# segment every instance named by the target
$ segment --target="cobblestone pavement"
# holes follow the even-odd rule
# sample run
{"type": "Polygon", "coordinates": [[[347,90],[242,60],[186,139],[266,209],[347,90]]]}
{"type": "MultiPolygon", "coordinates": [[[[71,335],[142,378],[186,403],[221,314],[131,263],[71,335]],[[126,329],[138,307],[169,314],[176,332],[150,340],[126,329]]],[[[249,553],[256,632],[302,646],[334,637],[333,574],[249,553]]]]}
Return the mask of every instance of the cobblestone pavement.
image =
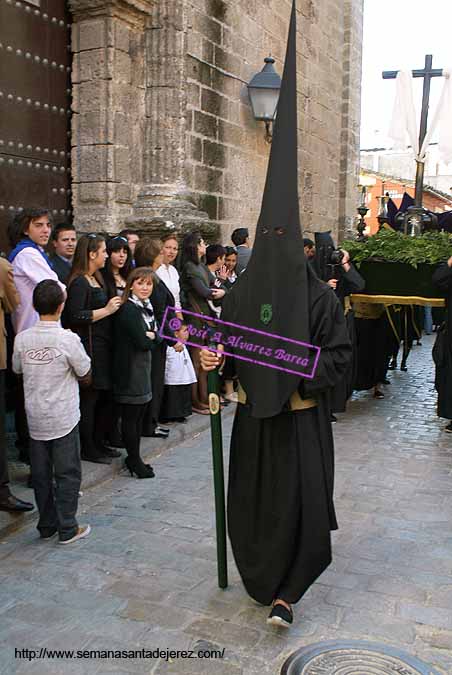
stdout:
{"type": "MultiPolygon", "coordinates": [[[[410,356],[408,373],[394,372],[385,400],[375,400],[366,392],[352,400],[349,411],[335,426],[337,465],[336,499],[340,529],[334,536],[334,562],[298,605],[294,627],[286,633],[266,626],[267,609],[257,606],[246,595],[231,561],[229,587],[225,592],[217,589],[209,432],[169,450],[154,461],[156,480],[140,481],[121,475],[86,492],[81,504],[81,521],[93,524],[91,537],[70,547],[60,547],[54,542],[39,542],[32,523],[0,541],[0,673],[187,673],[254,674],[278,673],[286,657],[298,647],[327,639],[365,639],[386,642],[421,658],[446,675],[452,674],[452,437],[442,431],[445,422],[436,419],[430,355],[432,338],[423,338],[423,347],[416,347],[410,356]],[[190,649],[207,644],[226,648],[223,660],[90,660],[14,661],[14,648],[99,649],[190,649]]],[[[225,423],[225,443],[227,447],[232,418],[225,423]]]]}

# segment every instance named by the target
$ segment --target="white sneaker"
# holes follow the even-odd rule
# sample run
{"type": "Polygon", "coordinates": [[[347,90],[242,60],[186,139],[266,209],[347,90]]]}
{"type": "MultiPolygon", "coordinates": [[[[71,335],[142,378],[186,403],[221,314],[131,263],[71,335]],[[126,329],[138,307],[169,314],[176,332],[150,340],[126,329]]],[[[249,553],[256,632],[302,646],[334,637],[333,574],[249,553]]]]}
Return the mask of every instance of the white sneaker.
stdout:
{"type": "Polygon", "coordinates": [[[60,539],[59,544],[64,545],[66,545],[77,541],[89,535],[91,531],[91,526],[88,524],[89,525],[79,526],[76,534],[71,538],[67,540],[61,540],[60,539]]]}

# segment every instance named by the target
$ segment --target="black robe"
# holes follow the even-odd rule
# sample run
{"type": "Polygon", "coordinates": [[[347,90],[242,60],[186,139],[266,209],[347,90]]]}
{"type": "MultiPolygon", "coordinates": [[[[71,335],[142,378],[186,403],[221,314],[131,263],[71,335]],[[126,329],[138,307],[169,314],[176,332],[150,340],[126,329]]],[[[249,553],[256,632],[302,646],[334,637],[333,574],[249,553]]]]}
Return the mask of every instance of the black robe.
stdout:
{"type": "Polygon", "coordinates": [[[450,309],[452,305],[452,269],[446,264],[442,264],[435,272],[432,280],[436,287],[445,295],[446,301],[446,334],[438,333],[437,340],[443,340],[442,359],[442,363],[436,365],[435,380],[435,387],[438,394],[437,415],[447,419],[452,419],[452,315],[450,309]]]}
{"type": "MultiPolygon", "coordinates": [[[[331,393],[331,411],[334,413],[342,413],[346,411],[346,405],[348,400],[352,394],[357,371],[357,355],[356,332],[354,316],[353,310],[349,308],[346,312],[345,316],[348,333],[352,347],[352,358],[346,373],[339,381],[333,389],[331,393]]],[[[363,278],[351,264],[349,272],[340,269],[338,283],[336,289],[336,296],[339,300],[343,309],[345,310],[345,299],[349,294],[362,292],[365,286],[365,282],[363,278]]]]}
{"type": "Polygon", "coordinates": [[[351,358],[351,347],[342,308],[330,288],[310,273],[308,277],[311,342],[322,348],[314,380],[303,380],[298,390],[303,398],[317,398],[317,407],[305,410],[283,412],[271,418],[252,418],[249,404],[238,404],[232,432],[228,492],[228,530],[236,563],[249,596],[268,606],[276,596],[290,603],[296,603],[331,561],[330,531],[337,528],[333,499],[334,453],[328,396],[330,390],[346,372],[351,358]]]}
{"type": "Polygon", "coordinates": [[[383,308],[380,317],[372,319],[355,318],[357,363],[354,389],[358,391],[368,390],[382,383],[386,378],[390,359],[394,350],[394,346],[397,342],[390,318],[390,308],[383,308]]]}

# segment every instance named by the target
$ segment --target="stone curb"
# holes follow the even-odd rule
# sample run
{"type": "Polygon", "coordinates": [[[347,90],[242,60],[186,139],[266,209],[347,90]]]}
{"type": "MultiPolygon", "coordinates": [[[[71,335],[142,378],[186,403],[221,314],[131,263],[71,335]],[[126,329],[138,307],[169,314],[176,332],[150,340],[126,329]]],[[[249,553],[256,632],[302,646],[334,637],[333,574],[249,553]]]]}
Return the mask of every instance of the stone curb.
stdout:
{"type": "MultiPolygon", "coordinates": [[[[142,439],[141,452],[144,459],[150,460],[159,456],[188,439],[192,439],[210,427],[210,417],[194,414],[186,424],[168,425],[171,429],[168,440],[146,438],[142,439]]],[[[121,458],[114,459],[111,465],[97,464],[82,461],[82,491],[86,491],[112,479],[125,470],[124,465],[125,452],[123,451],[121,458]]],[[[19,529],[24,525],[36,519],[38,515],[37,509],[28,512],[15,514],[0,511],[0,539],[19,529]]],[[[29,489],[17,489],[15,484],[11,489],[17,497],[30,501],[33,496],[29,489]]],[[[223,418],[231,416],[235,410],[235,405],[231,404],[221,412],[223,418]]]]}

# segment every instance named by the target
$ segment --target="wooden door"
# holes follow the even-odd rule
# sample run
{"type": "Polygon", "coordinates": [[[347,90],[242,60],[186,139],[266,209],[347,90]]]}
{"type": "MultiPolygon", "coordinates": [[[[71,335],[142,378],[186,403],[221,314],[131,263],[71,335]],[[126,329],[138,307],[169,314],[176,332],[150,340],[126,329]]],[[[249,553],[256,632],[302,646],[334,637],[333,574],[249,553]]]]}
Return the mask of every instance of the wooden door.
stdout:
{"type": "Polygon", "coordinates": [[[71,101],[70,78],[71,71],[70,28],[65,0],[0,0],[0,249],[4,251],[8,248],[6,233],[7,225],[15,211],[27,207],[49,208],[54,223],[71,220],[70,201],[70,111],[71,101]]]}

